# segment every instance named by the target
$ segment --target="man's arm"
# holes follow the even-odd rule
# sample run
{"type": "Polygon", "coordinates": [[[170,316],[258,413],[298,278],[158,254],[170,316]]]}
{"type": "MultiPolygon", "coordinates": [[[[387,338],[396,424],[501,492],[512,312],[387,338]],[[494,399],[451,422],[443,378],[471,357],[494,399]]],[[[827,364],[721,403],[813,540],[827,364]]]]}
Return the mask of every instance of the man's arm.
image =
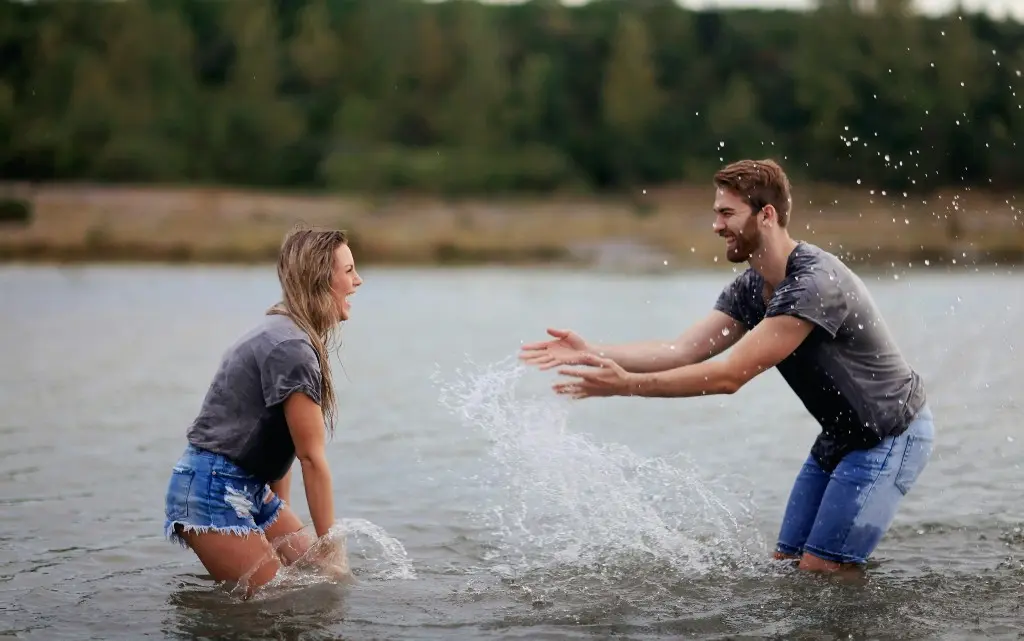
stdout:
{"type": "Polygon", "coordinates": [[[660,372],[705,361],[719,354],[734,344],[745,334],[745,327],[727,314],[715,309],[672,341],[653,340],[615,345],[597,345],[588,349],[591,353],[614,361],[628,372],[641,373],[660,372]]]}
{"type": "Polygon", "coordinates": [[[688,397],[715,394],[732,394],[760,373],[773,367],[790,355],[807,337],[814,327],[812,323],[793,316],[782,315],[766,318],[738,341],[728,357],[720,361],[707,361],[662,372],[629,375],[630,394],[648,397],[688,397]]]}

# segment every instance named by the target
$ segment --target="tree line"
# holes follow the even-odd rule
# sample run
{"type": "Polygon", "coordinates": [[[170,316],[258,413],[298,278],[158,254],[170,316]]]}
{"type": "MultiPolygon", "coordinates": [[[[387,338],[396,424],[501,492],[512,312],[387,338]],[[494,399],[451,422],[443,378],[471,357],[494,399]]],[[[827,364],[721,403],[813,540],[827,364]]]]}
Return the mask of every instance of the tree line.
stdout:
{"type": "Polygon", "coordinates": [[[938,18],[914,15],[907,0],[876,0],[869,11],[860,0],[821,0],[816,11],[686,10],[671,0],[596,0],[573,8],[552,0],[506,5],[456,0],[165,0],[21,2],[0,0],[0,136],[0,172],[5,179],[228,184],[277,189],[402,190],[443,193],[632,189],[644,185],[707,179],[719,164],[741,157],[776,157],[801,179],[907,190],[927,190],[950,185],[1008,188],[1024,174],[1024,25],[959,11],[938,18]]]}

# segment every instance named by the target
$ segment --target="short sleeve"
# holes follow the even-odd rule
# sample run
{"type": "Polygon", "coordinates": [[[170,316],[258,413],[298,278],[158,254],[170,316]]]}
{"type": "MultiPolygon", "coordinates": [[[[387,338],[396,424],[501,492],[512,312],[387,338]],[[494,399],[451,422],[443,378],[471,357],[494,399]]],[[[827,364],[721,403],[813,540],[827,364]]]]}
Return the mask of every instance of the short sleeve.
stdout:
{"type": "Polygon", "coordinates": [[[293,392],[303,392],[317,403],[321,404],[321,374],[318,360],[314,351],[310,345],[301,339],[292,339],[281,342],[268,353],[261,369],[262,387],[266,408],[284,402],[293,392]]]}
{"type": "Polygon", "coordinates": [[[744,272],[723,288],[714,305],[715,310],[722,312],[741,323],[749,329],[754,326],[756,313],[751,307],[752,296],[751,291],[751,280],[749,272],[744,272]]]}
{"type": "Polygon", "coordinates": [[[810,267],[787,277],[776,290],[766,309],[766,317],[790,315],[806,320],[822,328],[834,338],[844,322],[849,312],[847,300],[842,288],[840,277],[823,267],[810,267]]]}

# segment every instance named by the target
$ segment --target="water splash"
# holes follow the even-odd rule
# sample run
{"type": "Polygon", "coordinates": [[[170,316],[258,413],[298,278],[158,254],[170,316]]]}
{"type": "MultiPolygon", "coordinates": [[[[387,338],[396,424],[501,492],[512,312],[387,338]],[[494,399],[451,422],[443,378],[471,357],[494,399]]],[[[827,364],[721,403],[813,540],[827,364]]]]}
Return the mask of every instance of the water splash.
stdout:
{"type": "Polygon", "coordinates": [[[515,389],[526,370],[510,359],[466,373],[457,369],[454,380],[441,385],[440,401],[467,426],[480,431],[490,442],[484,476],[470,480],[487,486],[491,498],[481,517],[499,540],[496,562],[507,564],[498,568],[509,574],[572,567],[575,579],[589,571],[590,577],[612,580],[667,572],[666,580],[683,580],[725,569],[750,571],[764,566],[767,557],[762,539],[750,522],[750,506],[701,476],[692,461],[682,455],[670,459],[641,457],[622,445],[597,443],[567,428],[569,403],[552,397],[519,398],[515,389]]]}
{"type": "Polygon", "coordinates": [[[231,594],[239,598],[263,598],[276,597],[293,590],[326,583],[350,584],[359,579],[364,580],[416,579],[416,573],[403,545],[379,526],[365,519],[352,518],[339,520],[324,536],[317,539],[310,525],[295,533],[273,542],[273,552],[277,557],[292,560],[289,564],[282,566],[271,580],[249,595],[251,579],[269,559],[270,555],[256,563],[231,589],[231,594]],[[353,552],[349,553],[350,541],[355,544],[353,552]],[[350,564],[352,560],[358,561],[354,570],[350,564]]]}
{"type": "Polygon", "coordinates": [[[364,519],[343,519],[343,526],[347,531],[351,540],[357,544],[351,556],[358,559],[357,571],[360,577],[370,580],[415,580],[417,576],[411,560],[401,542],[387,533],[384,528],[364,519]]]}

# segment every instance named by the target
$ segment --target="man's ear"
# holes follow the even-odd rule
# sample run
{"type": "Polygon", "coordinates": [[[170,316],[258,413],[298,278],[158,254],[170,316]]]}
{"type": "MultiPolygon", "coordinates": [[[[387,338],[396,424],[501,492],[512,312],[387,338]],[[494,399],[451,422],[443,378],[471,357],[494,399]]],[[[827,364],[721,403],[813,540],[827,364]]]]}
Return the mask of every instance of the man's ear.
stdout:
{"type": "Polygon", "coordinates": [[[773,222],[777,222],[777,212],[773,205],[769,204],[762,208],[761,213],[763,213],[762,224],[766,226],[770,226],[773,222]]]}

